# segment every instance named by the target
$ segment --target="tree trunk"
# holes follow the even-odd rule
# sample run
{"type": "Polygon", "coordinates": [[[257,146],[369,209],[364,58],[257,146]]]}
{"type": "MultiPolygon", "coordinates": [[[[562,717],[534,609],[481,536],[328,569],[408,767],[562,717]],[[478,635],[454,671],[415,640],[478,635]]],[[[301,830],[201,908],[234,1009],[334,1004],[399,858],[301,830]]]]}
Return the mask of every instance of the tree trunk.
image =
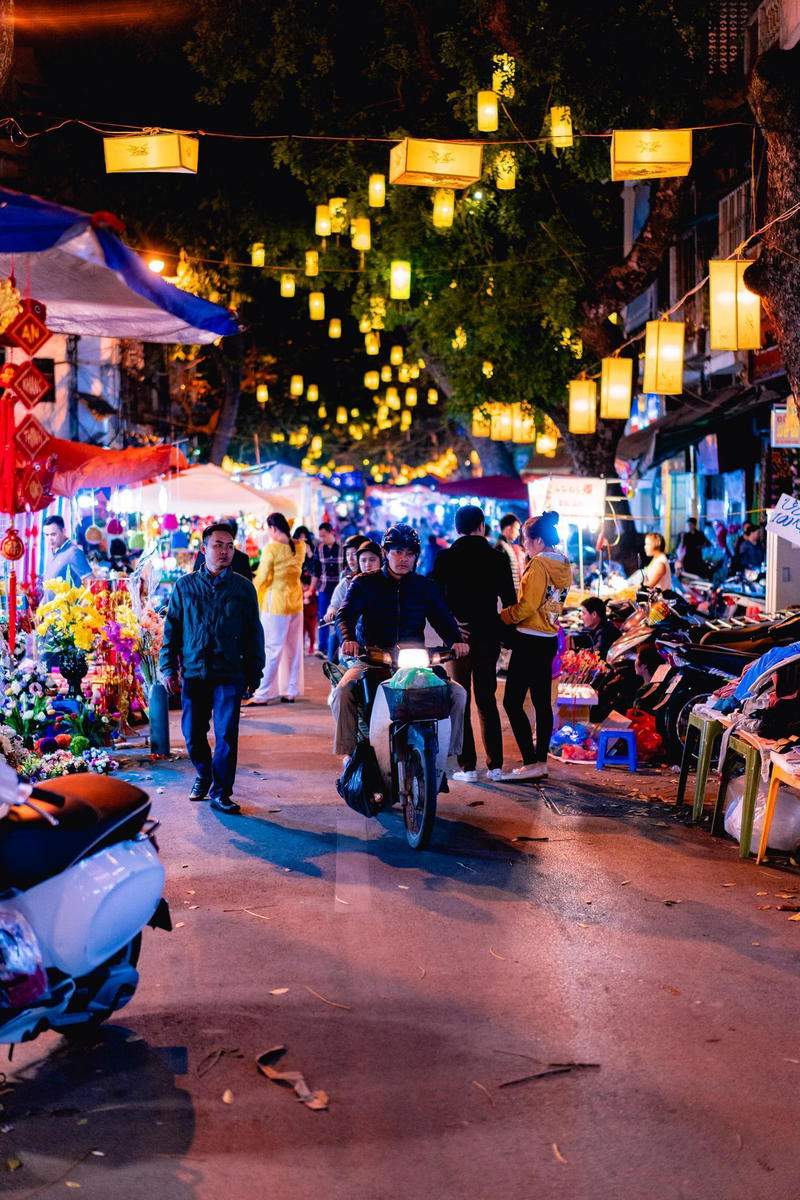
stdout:
{"type": "Polygon", "coordinates": [[[223,397],[218,420],[211,443],[210,460],[213,464],[220,465],[228,450],[230,440],[235,430],[239,408],[241,390],[242,356],[241,338],[237,335],[227,339],[222,347],[209,346],[209,354],[213,357],[219,371],[223,392],[223,397]]]}
{"type": "Polygon", "coordinates": [[[488,475],[502,475],[512,478],[518,478],[519,474],[515,465],[510,443],[497,441],[483,437],[473,437],[469,428],[465,426],[466,437],[479,455],[483,474],[488,475]]]}
{"type": "MultiPolygon", "coordinates": [[[[770,50],[757,62],[748,85],[748,99],[766,143],[767,181],[767,203],[766,222],[771,221],[800,201],[800,142],[797,131],[800,126],[800,49],[799,45],[790,50],[770,50]]],[[[745,281],[748,287],[762,297],[765,310],[774,328],[793,397],[800,395],[800,213],[765,230],[761,244],[761,255],[745,272],[745,281]]]]}
{"type": "Polygon", "coordinates": [[[4,93],[10,77],[13,61],[14,39],[14,0],[0,0],[0,96],[4,93]]]}

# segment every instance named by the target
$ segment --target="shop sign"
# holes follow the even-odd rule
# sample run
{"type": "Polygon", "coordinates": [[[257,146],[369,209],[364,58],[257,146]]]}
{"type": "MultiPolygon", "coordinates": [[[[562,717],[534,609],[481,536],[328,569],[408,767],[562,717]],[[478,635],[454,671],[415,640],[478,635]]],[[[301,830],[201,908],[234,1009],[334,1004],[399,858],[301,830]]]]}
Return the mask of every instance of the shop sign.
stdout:
{"type": "Polygon", "coordinates": [[[772,533],[800,547],[800,498],[783,493],[780,497],[775,507],[770,513],[766,528],[768,533],[772,533]]]}
{"type": "Polygon", "coordinates": [[[536,515],[548,510],[556,510],[560,516],[568,519],[593,521],[602,520],[605,515],[606,481],[599,478],[572,476],[547,476],[531,480],[528,485],[531,511],[536,515]]]}
{"type": "Polygon", "coordinates": [[[800,420],[797,419],[796,409],[793,405],[794,411],[790,414],[787,408],[779,407],[773,407],[771,414],[771,436],[770,440],[772,448],[795,448],[800,447],[800,420]]]}

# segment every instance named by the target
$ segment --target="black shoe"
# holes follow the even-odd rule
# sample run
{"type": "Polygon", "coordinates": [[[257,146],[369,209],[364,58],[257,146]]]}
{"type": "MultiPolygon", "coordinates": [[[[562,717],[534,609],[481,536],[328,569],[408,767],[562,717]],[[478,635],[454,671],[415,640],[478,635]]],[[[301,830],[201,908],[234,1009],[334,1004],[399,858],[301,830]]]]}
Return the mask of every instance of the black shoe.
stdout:
{"type": "Polygon", "coordinates": [[[210,782],[196,778],[192,787],[189,798],[192,801],[202,801],[207,798],[210,788],[210,782]]]}
{"type": "Polygon", "coordinates": [[[282,696],[280,699],[281,703],[294,703],[295,701],[294,697],[290,697],[282,696]]]}
{"type": "Polygon", "coordinates": [[[230,797],[222,796],[211,798],[210,803],[211,807],[219,811],[230,815],[234,815],[240,813],[240,805],[234,801],[230,797]]]}

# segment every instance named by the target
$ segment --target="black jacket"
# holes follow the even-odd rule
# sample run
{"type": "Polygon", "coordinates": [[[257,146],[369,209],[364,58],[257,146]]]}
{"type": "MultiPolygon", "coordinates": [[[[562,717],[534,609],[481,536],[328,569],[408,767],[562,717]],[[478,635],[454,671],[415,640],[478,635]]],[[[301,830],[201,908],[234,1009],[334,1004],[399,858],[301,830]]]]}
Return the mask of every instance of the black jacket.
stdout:
{"type": "Polygon", "coordinates": [[[245,684],[255,686],[260,681],[265,662],[264,637],[254,585],[230,569],[215,585],[209,572],[204,568],[179,578],[172,591],[164,626],[164,637],[159,663],[160,673],[165,676],[177,674],[179,663],[185,678],[198,678],[218,682],[232,682],[244,680],[245,684]]]}
{"type": "Polygon", "coordinates": [[[498,598],[502,607],[513,605],[517,599],[509,558],[506,553],[491,546],[484,537],[462,536],[440,553],[434,565],[432,576],[439,586],[446,603],[460,624],[466,628],[468,641],[478,643],[500,643],[504,631],[498,615],[498,598]]]}
{"type": "Polygon", "coordinates": [[[336,615],[336,623],[342,641],[356,641],[363,646],[391,649],[400,644],[424,644],[425,624],[428,620],[444,643],[449,646],[462,640],[455,620],[445,604],[438,587],[431,578],[412,573],[397,579],[389,573],[388,567],[384,566],[381,571],[362,575],[354,579],[345,602],[336,615]]]}
{"type": "Polygon", "coordinates": [[[589,639],[591,648],[601,659],[606,660],[609,649],[621,635],[621,630],[606,618],[595,629],[583,631],[589,639]]]}

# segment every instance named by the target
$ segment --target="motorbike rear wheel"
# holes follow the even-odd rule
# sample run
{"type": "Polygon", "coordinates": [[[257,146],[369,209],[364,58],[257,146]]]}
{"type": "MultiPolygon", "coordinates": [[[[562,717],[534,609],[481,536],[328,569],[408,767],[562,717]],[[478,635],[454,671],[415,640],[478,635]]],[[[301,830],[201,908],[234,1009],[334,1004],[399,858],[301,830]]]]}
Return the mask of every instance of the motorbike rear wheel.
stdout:
{"type": "MultiPolygon", "coordinates": [[[[67,1009],[67,1013],[77,1013],[83,1011],[99,992],[105,983],[112,968],[122,965],[133,968],[137,966],[141,948],[142,936],[141,931],[119,951],[89,974],[76,980],[76,991],[67,1009]]],[[[113,1013],[131,998],[134,988],[112,1007],[93,1013],[84,1021],[58,1025],[54,1025],[54,1029],[64,1037],[67,1042],[74,1044],[80,1044],[93,1039],[103,1023],[111,1017],[113,1013]]]]}
{"type": "Polygon", "coordinates": [[[409,725],[402,763],[402,788],[400,794],[407,840],[412,849],[424,849],[430,840],[435,820],[438,783],[436,764],[438,741],[436,730],[428,731],[409,725]]]}

